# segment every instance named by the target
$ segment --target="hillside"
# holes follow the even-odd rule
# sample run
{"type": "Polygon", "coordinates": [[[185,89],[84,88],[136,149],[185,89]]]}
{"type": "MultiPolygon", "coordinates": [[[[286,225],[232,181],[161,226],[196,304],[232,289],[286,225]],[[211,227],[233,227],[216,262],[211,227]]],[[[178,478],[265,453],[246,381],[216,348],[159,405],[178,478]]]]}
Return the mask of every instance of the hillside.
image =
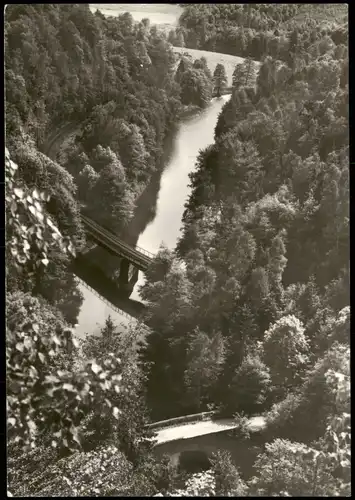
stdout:
{"type": "Polygon", "coordinates": [[[218,64],[222,64],[225,68],[228,81],[228,85],[231,86],[232,82],[232,75],[236,65],[243,63],[243,58],[226,54],[210,52],[210,51],[201,50],[178,47],[173,46],[174,53],[181,54],[188,53],[192,59],[195,59],[203,57],[206,59],[208,67],[212,73],[215,69],[218,64]]]}
{"type": "Polygon", "coordinates": [[[299,50],[307,51],[312,44],[322,35],[326,34],[346,38],[347,10],[346,4],[208,4],[185,4],[183,12],[179,19],[179,25],[175,30],[176,37],[180,40],[182,45],[195,49],[208,50],[245,57],[249,56],[258,61],[268,55],[284,61],[288,61],[288,38],[292,35],[297,41],[299,50]]]}
{"type": "MultiPolygon", "coordinates": [[[[288,4],[185,4],[177,27],[166,35],[147,20],[136,21],[130,13],[107,17],[84,4],[9,4],[5,12],[5,66],[6,146],[5,150],[7,469],[8,497],[96,497],[189,496],[242,497],[351,497],[350,266],[349,77],[348,29],[343,7],[288,4]],[[109,315],[97,333],[76,341],[74,332],[83,297],[77,287],[73,266],[96,255],[103,266],[95,271],[102,283],[96,287],[104,297],[104,274],[114,297],[117,292],[119,262],[101,248],[83,255],[86,239],[80,211],[83,204],[91,217],[123,239],[139,197],[151,220],[156,217],[154,203],[163,200],[164,225],[156,233],[164,237],[166,226],[179,226],[188,175],[190,180],[176,248],[161,247],[147,267],[139,293],[145,305],[138,321],[120,329],[109,315]],[[202,441],[196,436],[213,436],[219,428],[226,432],[225,441],[202,441]],[[200,110],[200,114],[179,124],[183,111],[200,110]],[[231,95],[212,100],[212,95],[219,95],[232,83],[231,95]],[[163,178],[161,174],[165,160],[176,153],[163,178]],[[160,456],[156,446],[167,444],[168,455],[160,456]],[[175,448],[177,438],[187,448],[175,448]],[[167,137],[172,150],[164,151],[167,137]]],[[[161,17],[171,7],[145,6],[161,17]]],[[[92,279],[94,266],[88,265],[81,279],[92,279]]],[[[99,312],[92,306],[90,321],[95,322],[99,312]]]]}

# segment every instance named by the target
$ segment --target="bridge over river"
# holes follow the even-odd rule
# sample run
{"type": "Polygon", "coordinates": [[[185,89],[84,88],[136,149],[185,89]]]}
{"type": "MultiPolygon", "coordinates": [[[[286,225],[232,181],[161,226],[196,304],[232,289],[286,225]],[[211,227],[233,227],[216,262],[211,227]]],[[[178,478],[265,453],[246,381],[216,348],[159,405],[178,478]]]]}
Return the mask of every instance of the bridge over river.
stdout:
{"type": "MultiPolygon", "coordinates": [[[[90,290],[104,302],[109,304],[111,308],[124,317],[138,318],[144,309],[144,303],[128,299],[138,278],[139,270],[145,272],[155,255],[137,246],[133,247],[83,213],[86,206],[82,206],[81,220],[87,236],[89,240],[105,249],[112,254],[120,258],[120,270],[118,283],[114,282],[111,277],[106,276],[98,269],[85,260],[85,251],[78,255],[72,265],[72,270],[81,284],[90,290]]],[[[62,143],[67,138],[75,135],[87,122],[80,123],[70,122],[66,123],[58,130],[53,130],[41,146],[41,151],[54,161],[62,143]]]]}
{"type": "MultiPolygon", "coordinates": [[[[144,249],[145,244],[150,251],[158,250],[162,237],[168,248],[173,248],[179,235],[184,204],[189,193],[189,182],[188,175],[193,168],[193,159],[197,157],[199,151],[214,141],[214,127],[221,109],[229,96],[224,96],[219,99],[212,99],[207,109],[193,117],[183,119],[167,146],[164,159],[165,168],[158,182],[155,179],[153,189],[149,184],[146,195],[137,208],[131,235],[140,234],[139,244],[142,248],[130,244],[102,226],[100,219],[95,220],[96,216],[88,212],[82,206],[82,221],[87,237],[88,243],[93,242],[93,246],[104,249],[117,257],[117,266],[102,266],[104,257],[98,249],[86,250],[81,253],[73,264],[73,273],[82,280],[81,286],[90,289],[92,293],[85,293],[85,300],[81,308],[78,329],[81,335],[91,330],[98,321],[103,322],[107,316],[107,301],[123,312],[136,318],[142,314],[137,311],[145,307],[141,302],[135,284],[144,283],[144,279],[139,273],[144,274],[155,256],[144,249]],[[116,268],[101,276],[92,270],[95,266],[102,268],[116,268]],[[95,296],[103,297],[104,301],[98,300],[95,296]],[[92,314],[95,308],[97,315],[92,314]],[[151,223],[150,215],[154,215],[151,223]],[[130,297],[136,298],[135,303],[130,297]]],[[[78,134],[84,123],[78,124],[67,124],[62,129],[53,132],[41,149],[43,153],[49,155],[53,161],[57,161],[57,153],[63,143],[78,134]]],[[[228,88],[222,91],[228,93],[228,88]]]]}
{"type": "Polygon", "coordinates": [[[250,418],[247,425],[252,438],[244,443],[237,436],[233,436],[232,431],[238,428],[238,423],[233,419],[213,419],[214,412],[206,412],[200,414],[170,419],[152,424],[148,427],[155,431],[155,453],[159,456],[166,454],[170,456],[172,464],[176,466],[182,463],[189,456],[191,461],[205,462],[207,465],[212,453],[222,449],[229,451],[237,464],[242,468],[250,468],[265,438],[262,432],[266,427],[265,417],[255,416],[250,418]]]}
{"type": "MultiPolygon", "coordinates": [[[[120,268],[119,275],[116,285],[111,279],[111,287],[116,286],[122,300],[123,296],[127,299],[131,293],[138,278],[139,271],[146,271],[153,260],[154,256],[153,254],[137,246],[133,247],[113,233],[82,213],[81,220],[88,239],[106,250],[113,255],[117,256],[120,260],[120,268]]],[[[85,276],[83,275],[78,277],[85,281],[85,276]]],[[[134,311],[138,311],[136,306],[134,311]]]]}
{"type": "Polygon", "coordinates": [[[88,237],[111,253],[117,256],[127,260],[140,270],[145,271],[152,262],[154,255],[151,253],[139,247],[133,247],[126,243],[113,233],[103,227],[99,224],[81,213],[81,219],[88,237]]]}

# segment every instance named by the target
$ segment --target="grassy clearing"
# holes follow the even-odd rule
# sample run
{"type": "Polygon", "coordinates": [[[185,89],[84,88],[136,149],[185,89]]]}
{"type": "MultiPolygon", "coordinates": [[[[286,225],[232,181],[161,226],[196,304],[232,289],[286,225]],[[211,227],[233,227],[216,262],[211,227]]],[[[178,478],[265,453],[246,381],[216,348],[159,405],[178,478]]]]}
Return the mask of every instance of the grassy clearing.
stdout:
{"type": "MultiPolygon", "coordinates": [[[[136,22],[145,17],[149,18],[152,24],[156,24],[162,29],[167,32],[171,29],[177,26],[179,17],[182,13],[183,9],[177,5],[163,4],[90,4],[90,8],[94,13],[98,8],[104,15],[111,16],[117,16],[126,12],[130,12],[136,22]]],[[[188,52],[194,60],[203,56],[207,59],[209,69],[213,72],[219,62],[225,66],[229,87],[232,82],[232,75],[236,64],[243,62],[243,58],[231,55],[187,48],[174,47],[174,51],[179,53],[188,52]]]]}
{"type": "Polygon", "coordinates": [[[104,15],[111,16],[117,16],[126,12],[130,12],[135,21],[139,21],[144,18],[149,18],[152,24],[162,25],[167,27],[170,26],[170,29],[178,24],[178,19],[182,13],[183,9],[177,5],[163,4],[89,4],[92,11],[95,12],[98,8],[104,15]]]}
{"type": "Polygon", "coordinates": [[[228,85],[231,86],[232,82],[232,75],[236,65],[242,63],[244,59],[240,57],[227,54],[220,53],[201,50],[191,49],[178,47],[174,47],[174,52],[182,54],[186,52],[192,56],[193,60],[203,57],[205,57],[209,68],[212,73],[215,69],[218,63],[223,64],[226,70],[228,81],[228,85]]]}

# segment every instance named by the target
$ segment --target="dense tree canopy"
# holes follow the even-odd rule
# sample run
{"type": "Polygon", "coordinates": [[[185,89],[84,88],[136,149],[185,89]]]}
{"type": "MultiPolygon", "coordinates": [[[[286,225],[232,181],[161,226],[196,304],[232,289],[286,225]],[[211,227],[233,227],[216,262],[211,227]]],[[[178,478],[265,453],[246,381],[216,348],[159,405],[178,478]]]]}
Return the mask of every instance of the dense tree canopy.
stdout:
{"type": "Polygon", "coordinates": [[[6,340],[9,491],[14,496],[146,495],[275,496],[350,496],[350,378],[348,53],[346,5],[186,4],[177,28],[166,35],[146,19],[136,23],[130,13],[107,18],[98,11],[93,15],[87,5],[8,5],[5,18],[5,61],[7,146],[5,163],[7,311],[6,340]],[[131,219],[137,199],[162,161],[164,139],[184,109],[204,108],[226,84],[224,66],[218,64],[212,77],[205,58],[193,60],[185,54],[175,61],[171,44],[220,51],[246,57],[233,73],[233,91],[218,117],[213,144],[199,153],[182,222],[182,234],[175,250],[162,247],[148,270],[140,294],[146,305],[142,323],[120,332],[109,317],[98,336],[88,336],[79,345],[72,333],[82,300],[70,268],[71,259],[84,248],[85,238],[80,219],[81,208],[114,232],[123,233],[131,219]],[[148,422],[212,409],[222,416],[237,417],[238,431],[254,454],[254,472],[246,478],[225,450],[212,455],[209,470],[198,477],[179,474],[166,459],[155,458],[148,422]],[[265,444],[248,442],[245,418],[263,412],[266,416],[265,444]]]}
{"type": "Polygon", "coordinates": [[[224,66],[221,64],[217,64],[213,75],[214,91],[217,95],[219,97],[224,89],[227,85],[227,78],[224,66]]]}
{"type": "MultiPolygon", "coordinates": [[[[149,406],[165,417],[159,390],[163,371],[175,374],[170,383],[174,387],[176,412],[186,412],[181,396],[195,369],[195,390],[201,390],[207,350],[217,332],[223,343],[223,366],[213,373],[194,409],[208,409],[212,401],[225,413],[270,410],[269,421],[270,436],[287,439],[271,443],[257,464],[259,476],[250,483],[250,493],[303,495],[315,493],[329,495],[348,489],[348,457],[340,470],[322,442],[328,439],[335,421],[342,422],[350,411],[347,397],[339,406],[330,373],[342,380],[349,376],[345,368],[349,341],[349,233],[348,110],[348,86],[342,75],[348,57],[337,34],[340,25],[320,18],[315,22],[325,30],[315,34],[310,20],[301,21],[296,29],[287,21],[303,11],[301,6],[244,7],[228,5],[211,6],[191,4],[185,7],[180,23],[184,27],[187,46],[207,47],[202,40],[216,26],[215,38],[228,36],[233,11],[236,33],[238,24],[244,25],[244,34],[248,33],[246,22],[268,36],[270,19],[279,17],[281,24],[274,36],[282,39],[281,31],[288,35],[283,45],[266,51],[257,76],[251,58],[235,68],[232,95],[220,114],[215,131],[215,143],[199,154],[195,171],[190,175],[192,190],[186,205],[181,236],[173,262],[158,281],[147,280],[143,290],[149,300],[147,319],[161,338],[156,335],[144,354],[152,362],[154,352],[164,352],[159,368],[152,365],[147,373],[149,392],[156,394],[149,406]],[[161,310],[166,294],[184,303],[184,309],[161,310]],[[172,280],[172,271],[182,258],[184,265],[174,288],[172,280]],[[264,464],[272,460],[279,479],[270,478],[264,464]],[[289,461],[294,454],[300,457],[301,468],[297,471],[289,461]],[[266,31],[259,30],[264,20],[266,31]],[[318,465],[311,469],[308,460],[318,465]]],[[[257,56],[246,48],[240,55],[257,56]]]]}
{"type": "MultiPolygon", "coordinates": [[[[77,252],[85,246],[85,239],[80,219],[80,210],[84,204],[89,215],[116,233],[123,233],[132,218],[137,197],[141,194],[155,170],[160,169],[165,137],[176,123],[183,105],[206,106],[211,98],[211,78],[205,60],[199,69],[194,68],[183,74],[184,82],[180,87],[174,73],[174,54],[166,38],[145,20],[136,24],[130,14],[107,18],[98,12],[92,13],[87,4],[59,5],[7,6],[5,28],[6,112],[7,146],[19,169],[19,175],[29,188],[44,190],[51,196],[47,208],[64,236],[70,237],[77,252]]],[[[81,298],[75,282],[67,271],[69,260],[58,255],[53,257],[45,272],[39,268],[34,275],[32,291],[59,305],[67,320],[74,326],[81,303],[81,298]]],[[[28,291],[30,284],[15,280],[11,270],[9,285],[28,291]]]]}
{"type": "MultiPolygon", "coordinates": [[[[38,5],[27,7],[8,6],[6,10],[6,104],[8,147],[20,167],[31,162],[31,182],[43,181],[43,164],[50,162],[44,157],[39,157],[38,148],[50,154],[52,147],[47,140],[55,130],[60,130],[53,142],[60,140],[61,127],[79,123],[79,128],[68,139],[58,156],[59,161],[73,177],[72,182],[79,184],[79,200],[91,206],[97,198],[106,199],[106,211],[117,202],[128,209],[118,214],[123,225],[129,221],[134,202],[130,194],[139,195],[159,163],[163,153],[163,143],[165,135],[176,121],[180,106],[180,90],[173,80],[174,57],[170,46],[163,36],[144,22],[134,23],[131,16],[122,15],[117,18],[106,18],[99,13],[92,14],[87,4],[68,6],[54,5],[50,6],[38,5]],[[97,152],[102,157],[106,149],[113,163],[121,162],[127,185],[122,185],[121,193],[113,193],[108,197],[100,190],[105,181],[99,178],[107,174],[98,163],[97,152]],[[82,180],[90,171],[90,182],[82,180]]],[[[65,188],[75,193],[65,182],[62,186],[48,182],[49,186],[63,203],[62,210],[67,210],[70,203],[74,208],[75,202],[67,199],[71,195],[58,191],[65,188]]],[[[117,211],[114,207],[108,218],[117,218],[117,211]]],[[[49,169],[61,168],[53,164],[49,169]]],[[[58,213],[58,205],[52,208],[58,213]]]]}
{"type": "MultiPolygon", "coordinates": [[[[182,33],[187,47],[195,49],[208,50],[245,57],[249,56],[259,61],[266,55],[270,55],[275,58],[288,61],[310,50],[317,50],[324,32],[329,37],[327,42],[347,44],[347,4],[250,4],[182,4],[183,10],[176,33],[182,33]]],[[[328,43],[323,41],[321,50],[328,43]]]]}

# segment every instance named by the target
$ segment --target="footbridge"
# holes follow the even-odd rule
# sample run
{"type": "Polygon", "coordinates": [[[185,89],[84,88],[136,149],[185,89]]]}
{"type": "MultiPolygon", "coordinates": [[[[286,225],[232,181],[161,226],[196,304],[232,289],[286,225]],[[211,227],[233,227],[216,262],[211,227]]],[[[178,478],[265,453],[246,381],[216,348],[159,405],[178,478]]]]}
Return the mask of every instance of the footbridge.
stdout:
{"type": "Polygon", "coordinates": [[[156,456],[168,455],[173,465],[177,466],[186,461],[208,462],[213,452],[223,449],[229,451],[237,464],[243,469],[251,466],[265,437],[262,432],[266,427],[265,417],[259,416],[250,417],[247,426],[252,438],[244,443],[233,432],[240,425],[233,419],[217,418],[212,411],[176,418],[150,424],[148,427],[155,432],[154,442],[154,448],[156,456]]]}
{"type": "Polygon", "coordinates": [[[90,218],[81,213],[81,220],[88,238],[112,254],[120,258],[120,271],[118,281],[118,288],[129,297],[138,279],[139,270],[145,272],[152,262],[154,257],[153,254],[137,246],[133,247],[125,242],[119,237],[90,218]]]}

